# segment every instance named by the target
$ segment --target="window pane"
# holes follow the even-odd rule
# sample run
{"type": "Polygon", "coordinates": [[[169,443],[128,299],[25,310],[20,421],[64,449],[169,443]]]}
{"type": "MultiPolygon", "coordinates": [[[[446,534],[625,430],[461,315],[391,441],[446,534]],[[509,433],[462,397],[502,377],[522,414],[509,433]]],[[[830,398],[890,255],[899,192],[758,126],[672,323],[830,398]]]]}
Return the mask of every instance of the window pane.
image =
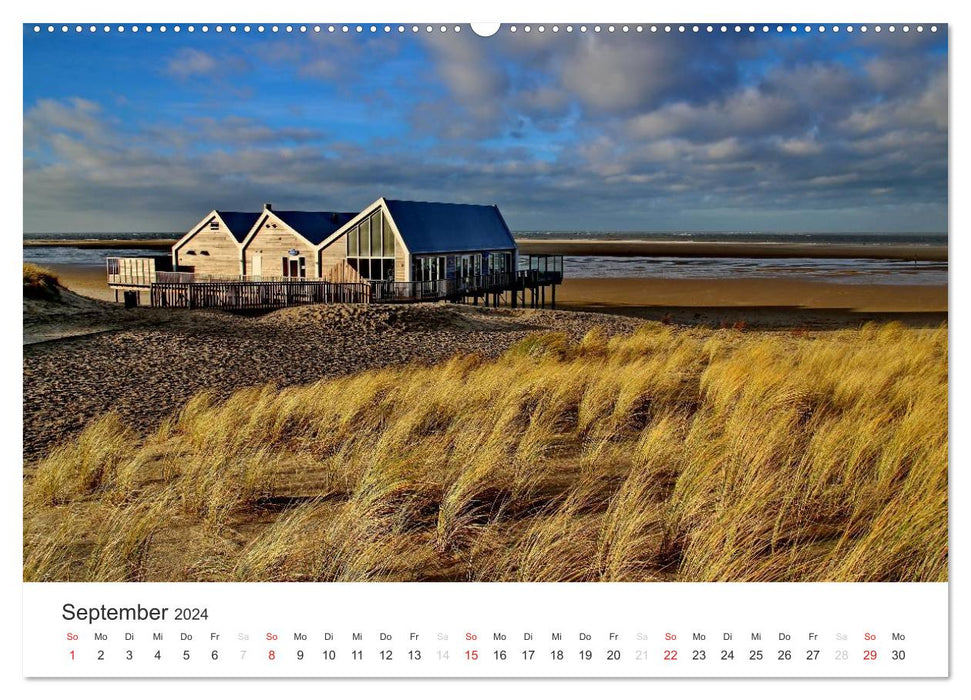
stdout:
{"type": "Polygon", "coordinates": [[[359,272],[362,277],[366,279],[370,279],[370,259],[361,259],[359,262],[359,272]]]}
{"type": "Polygon", "coordinates": [[[360,231],[360,257],[366,257],[370,255],[369,220],[365,219],[358,227],[360,231]]]}
{"type": "Polygon", "coordinates": [[[350,256],[357,256],[359,251],[358,244],[358,234],[357,227],[353,227],[346,235],[347,241],[347,254],[350,256]]]}
{"type": "Polygon", "coordinates": [[[395,253],[394,236],[393,232],[387,219],[383,219],[383,230],[384,252],[384,256],[389,258],[394,257],[395,253]]]}
{"type": "Polygon", "coordinates": [[[382,243],[380,226],[376,217],[372,216],[368,220],[370,232],[371,248],[371,253],[372,257],[380,257],[382,254],[382,243]]]}
{"type": "Polygon", "coordinates": [[[394,280],[394,260],[390,259],[386,259],[382,261],[382,278],[386,280],[394,280]]]}

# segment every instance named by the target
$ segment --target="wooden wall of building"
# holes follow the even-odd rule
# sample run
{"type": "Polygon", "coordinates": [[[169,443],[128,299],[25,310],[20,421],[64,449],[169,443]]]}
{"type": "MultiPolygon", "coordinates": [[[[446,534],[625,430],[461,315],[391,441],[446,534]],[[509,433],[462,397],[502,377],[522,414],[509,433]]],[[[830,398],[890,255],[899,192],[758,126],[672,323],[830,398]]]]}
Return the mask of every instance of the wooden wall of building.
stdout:
{"type": "Polygon", "coordinates": [[[283,275],[282,259],[291,257],[288,252],[292,249],[299,251],[297,257],[304,257],[306,261],[306,278],[319,278],[319,270],[317,266],[318,257],[315,248],[280,220],[274,217],[269,217],[261,223],[257,232],[246,245],[244,252],[246,276],[258,274],[253,266],[254,255],[262,255],[262,277],[279,277],[283,275]]]}
{"type": "Polygon", "coordinates": [[[193,268],[194,272],[202,274],[241,275],[241,255],[235,239],[221,223],[218,230],[210,230],[208,222],[199,231],[185,242],[176,252],[176,263],[179,269],[193,268]]]}
{"type": "Polygon", "coordinates": [[[342,261],[346,260],[346,248],[347,244],[345,235],[340,237],[320,250],[319,258],[320,270],[323,271],[336,265],[342,261]]]}
{"type": "Polygon", "coordinates": [[[408,281],[408,254],[401,242],[396,237],[395,242],[395,282],[401,282],[408,281]]]}

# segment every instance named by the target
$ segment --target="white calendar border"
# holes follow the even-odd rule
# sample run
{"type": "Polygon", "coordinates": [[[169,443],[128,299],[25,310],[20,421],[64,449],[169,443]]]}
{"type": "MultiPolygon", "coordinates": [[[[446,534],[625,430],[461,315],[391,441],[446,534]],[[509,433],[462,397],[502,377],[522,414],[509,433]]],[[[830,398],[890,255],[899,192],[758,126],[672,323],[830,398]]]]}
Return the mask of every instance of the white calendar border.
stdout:
{"type": "MultiPolygon", "coordinates": [[[[958,21],[950,30],[952,124],[971,120],[967,97],[953,75],[967,76],[971,70],[962,42],[966,26],[951,3],[936,0],[871,2],[857,7],[840,0],[819,0],[799,6],[781,6],[776,2],[718,2],[702,0],[689,4],[642,6],[616,0],[599,0],[588,8],[578,4],[571,7],[549,0],[527,4],[513,0],[491,0],[474,8],[440,0],[409,4],[380,0],[349,6],[313,6],[294,0],[279,0],[260,12],[242,11],[237,2],[195,2],[172,0],[162,8],[90,0],[79,14],[77,3],[55,0],[40,6],[26,6],[5,17],[8,96],[4,119],[6,134],[22,134],[22,97],[20,81],[22,61],[22,21],[132,21],[209,21],[222,18],[264,21],[390,21],[559,21],[757,21],[838,22],[885,21],[958,21]]],[[[449,680],[416,682],[368,681],[368,689],[409,697],[462,693],[462,698],[490,698],[513,691],[579,697],[607,690],[613,695],[644,697],[644,693],[683,692],[688,682],[696,692],[717,692],[720,697],[816,697],[822,693],[879,693],[883,698],[912,697],[918,693],[952,694],[958,684],[920,681],[823,681],[804,683],[771,680],[722,682],[706,680],[643,681],[543,681],[542,686],[532,681],[470,683],[449,680]]],[[[326,686],[311,686],[312,681],[195,681],[156,683],[133,681],[87,681],[77,686],[68,682],[25,682],[20,676],[19,640],[9,624],[4,651],[4,678],[17,684],[13,689],[41,697],[94,693],[101,697],[129,696],[134,692],[143,698],[169,697],[172,692],[233,693],[234,698],[262,697],[278,690],[295,693],[306,690],[333,694],[362,691],[361,681],[329,681],[326,686]]],[[[959,488],[965,497],[967,476],[952,470],[951,588],[952,660],[971,657],[963,635],[968,629],[964,601],[952,591],[970,576],[968,561],[957,556],[968,521],[968,509],[954,497],[959,488]]],[[[966,314],[971,299],[965,279],[954,275],[950,285],[951,333],[964,357],[968,343],[966,314]]],[[[16,607],[22,579],[21,542],[18,534],[1,538],[7,575],[4,579],[4,600],[16,607]]],[[[8,475],[7,532],[18,533],[21,526],[20,473],[21,454],[14,448],[8,475]]],[[[21,394],[7,390],[2,403],[4,445],[19,445],[22,437],[21,394]]],[[[971,156],[965,140],[951,132],[951,193],[969,190],[966,165],[971,156]]],[[[7,192],[16,191],[22,199],[22,146],[19,138],[4,140],[7,192]]],[[[971,393],[966,373],[957,361],[952,364],[953,424],[968,417],[967,398],[971,393]]],[[[21,364],[11,343],[2,349],[8,387],[20,386],[21,364]]],[[[968,244],[959,234],[951,238],[951,264],[966,265],[968,244]]],[[[953,464],[967,464],[965,441],[957,431],[950,446],[953,464]]],[[[960,199],[954,203],[950,229],[955,232],[970,220],[960,199]]],[[[2,278],[8,300],[16,299],[14,259],[2,278]]],[[[8,323],[15,323],[20,315],[9,301],[1,312],[8,323]]],[[[968,675],[952,662],[952,678],[968,675]]],[[[22,217],[22,207],[13,202],[13,219],[22,217]]]]}

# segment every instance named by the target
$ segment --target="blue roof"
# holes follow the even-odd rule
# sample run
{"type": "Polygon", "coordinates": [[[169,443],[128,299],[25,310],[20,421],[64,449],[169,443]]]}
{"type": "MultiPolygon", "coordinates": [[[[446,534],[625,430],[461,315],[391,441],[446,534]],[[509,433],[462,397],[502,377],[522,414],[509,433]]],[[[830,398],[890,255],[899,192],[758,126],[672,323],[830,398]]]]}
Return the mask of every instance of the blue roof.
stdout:
{"type": "Polygon", "coordinates": [[[217,213],[228,228],[233,237],[240,243],[244,240],[246,236],[250,231],[258,218],[259,214],[243,212],[234,212],[217,210],[217,213]]]}
{"type": "Polygon", "coordinates": [[[508,250],[517,248],[515,241],[497,206],[424,202],[396,200],[385,200],[391,216],[411,254],[508,250]]]}
{"type": "Polygon", "coordinates": [[[353,213],[339,212],[300,211],[278,211],[274,209],[273,213],[288,225],[313,244],[317,245],[357,215],[357,211],[353,213]]]}

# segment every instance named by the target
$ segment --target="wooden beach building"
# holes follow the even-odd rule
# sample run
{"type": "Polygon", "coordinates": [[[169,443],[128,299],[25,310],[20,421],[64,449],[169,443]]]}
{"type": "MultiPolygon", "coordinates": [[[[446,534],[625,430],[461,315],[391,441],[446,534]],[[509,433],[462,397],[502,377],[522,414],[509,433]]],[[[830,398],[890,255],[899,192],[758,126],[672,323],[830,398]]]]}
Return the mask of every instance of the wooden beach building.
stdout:
{"type": "Polygon", "coordinates": [[[229,275],[234,276],[242,274],[241,267],[242,244],[258,220],[259,214],[240,212],[213,210],[179,240],[172,248],[172,263],[175,270],[211,275],[229,275]]]}
{"type": "MultiPolygon", "coordinates": [[[[379,199],[357,213],[322,211],[281,211],[266,203],[260,213],[212,211],[172,247],[172,272],[157,274],[151,286],[151,304],[167,306],[253,306],[264,308],[319,301],[417,301],[441,299],[511,305],[544,305],[548,286],[551,304],[555,304],[555,286],[562,281],[562,256],[520,256],[513,236],[497,206],[379,199]]],[[[112,285],[119,290],[123,281],[116,276],[112,285]]],[[[113,269],[132,264],[115,262],[113,269]]]]}
{"type": "Polygon", "coordinates": [[[322,268],[318,251],[323,242],[355,217],[355,213],[308,211],[275,211],[270,204],[266,204],[261,214],[257,215],[255,224],[242,242],[242,266],[237,274],[256,278],[275,277],[320,279],[329,277],[328,270],[322,268]]]}

